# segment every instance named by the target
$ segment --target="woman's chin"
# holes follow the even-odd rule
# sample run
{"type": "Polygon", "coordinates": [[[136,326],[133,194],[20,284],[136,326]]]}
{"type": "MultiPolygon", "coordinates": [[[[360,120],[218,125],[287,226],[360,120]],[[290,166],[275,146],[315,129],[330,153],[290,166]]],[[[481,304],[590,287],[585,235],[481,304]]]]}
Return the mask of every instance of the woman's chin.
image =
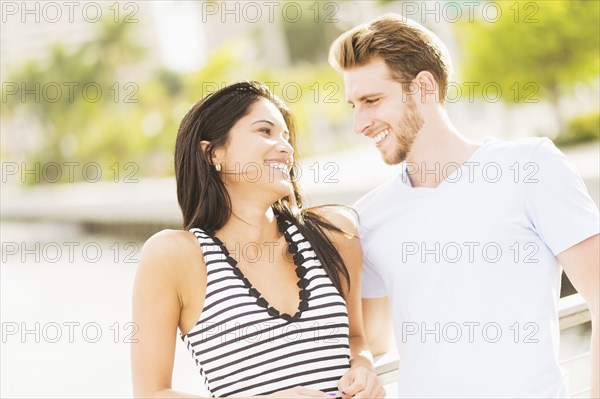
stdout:
{"type": "Polygon", "coordinates": [[[284,180],[275,182],[269,184],[270,188],[273,192],[276,197],[274,202],[280,199],[293,194],[293,187],[291,182],[284,180]]]}

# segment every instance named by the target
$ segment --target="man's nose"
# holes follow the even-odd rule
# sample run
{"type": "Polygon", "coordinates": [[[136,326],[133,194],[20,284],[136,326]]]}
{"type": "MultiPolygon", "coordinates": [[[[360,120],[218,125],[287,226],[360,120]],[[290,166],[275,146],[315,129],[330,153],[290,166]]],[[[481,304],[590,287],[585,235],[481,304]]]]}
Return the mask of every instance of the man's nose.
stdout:
{"type": "Polygon", "coordinates": [[[372,125],[372,119],[368,112],[366,112],[360,109],[356,109],[354,113],[353,120],[353,129],[356,134],[365,134],[366,130],[372,125]]]}

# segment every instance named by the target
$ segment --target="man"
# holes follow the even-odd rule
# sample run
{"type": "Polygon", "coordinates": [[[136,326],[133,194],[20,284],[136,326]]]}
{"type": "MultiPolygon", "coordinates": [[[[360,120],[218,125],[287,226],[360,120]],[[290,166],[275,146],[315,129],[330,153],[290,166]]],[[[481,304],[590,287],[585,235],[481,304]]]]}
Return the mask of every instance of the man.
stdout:
{"type": "Polygon", "coordinates": [[[346,96],[354,110],[353,125],[355,132],[371,138],[387,164],[401,164],[398,176],[365,195],[357,202],[363,251],[363,305],[368,336],[375,354],[384,351],[389,335],[385,333],[390,308],[400,358],[398,392],[400,397],[568,397],[567,382],[558,363],[559,329],[557,311],[562,266],[576,289],[586,300],[592,315],[592,397],[598,397],[599,355],[598,337],[599,225],[598,209],[588,195],[583,182],[565,156],[546,138],[533,138],[512,142],[489,140],[477,145],[462,136],[450,122],[444,106],[450,63],[445,48],[437,37],[420,25],[390,13],[344,33],[331,46],[330,63],[343,73],[346,96]]]}

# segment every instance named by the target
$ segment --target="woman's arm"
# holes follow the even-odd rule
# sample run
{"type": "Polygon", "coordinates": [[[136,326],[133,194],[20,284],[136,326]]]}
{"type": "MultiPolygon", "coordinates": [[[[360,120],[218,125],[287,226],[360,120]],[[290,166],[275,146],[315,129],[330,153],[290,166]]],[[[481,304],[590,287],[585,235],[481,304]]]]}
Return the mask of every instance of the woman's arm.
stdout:
{"type": "Polygon", "coordinates": [[[383,355],[389,351],[391,346],[395,344],[393,338],[394,334],[393,329],[391,304],[388,297],[368,298],[363,298],[362,301],[363,326],[368,347],[373,356],[383,355]]]}
{"type": "MultiPolygon", "coordinates": [[[[185,274],[193,267],[203,267],[203,257],[194,237],[189,232],[172,230],[159,232],[148,240],[142,250],[133,288],[133,321],[137,327],[136,342],[131,345],[131,359],[133,390],[134,397],[189,398],[198,398],[199,396],[186,395],[171,390],[172,375],[177,337],[177,331],[184,302],[186,295],[185,274]]],[[[206,273],[195,273],[202,279],[197,286],[204,290],[206,285],[206,273]]],[[[204,291],[200,297],[204,299],[204,291]]]]}
{"type": "Polygon", "coordinates": [[[345,285],[344,292],[349,318],[349,329],[350,359],[351,369],[340,381],[338,385],[341,391],[347,393],[343,397],[370,398],[381,398],[385,397],[385,391],[373,369],[371,354],[368,349],[365,337],[363,325],[361,297],[362,251],[355,221],[348,211],[339,207],[324,207],[315,209],[319,215],[342,230],[352,234],[345,234],[327,231],[325,233],[337,249],[347,268],[350,276],[350,289],[345,285]]]}

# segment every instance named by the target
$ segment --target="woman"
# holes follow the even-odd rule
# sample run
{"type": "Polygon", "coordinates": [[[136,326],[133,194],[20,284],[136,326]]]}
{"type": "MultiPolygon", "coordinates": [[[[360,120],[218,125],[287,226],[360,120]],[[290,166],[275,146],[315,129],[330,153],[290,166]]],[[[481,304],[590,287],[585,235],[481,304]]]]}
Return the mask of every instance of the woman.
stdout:
{"type": "Polygon", "coordinates": [[[137,343],[132,346],[132,376],[135,397],[194,397],[172,391],[171,382],[177,327],[213,397],[244,396],[299,398],[310,397],[383,397],[384,391],[369,362],[361,353],[365,347],[360,306],[360,246],[352,220],[334,207],[303,210],[293,173],[294,125],[289,109],[260,82],[242,82],[224,88],[204,98],[191,109],[181,122],[176,143],[175,162],[178,200],[183,213],[185,231],[162,231],[150,238],[143,248],[134,286],[133,319],[139,328],[137,343]]]}

